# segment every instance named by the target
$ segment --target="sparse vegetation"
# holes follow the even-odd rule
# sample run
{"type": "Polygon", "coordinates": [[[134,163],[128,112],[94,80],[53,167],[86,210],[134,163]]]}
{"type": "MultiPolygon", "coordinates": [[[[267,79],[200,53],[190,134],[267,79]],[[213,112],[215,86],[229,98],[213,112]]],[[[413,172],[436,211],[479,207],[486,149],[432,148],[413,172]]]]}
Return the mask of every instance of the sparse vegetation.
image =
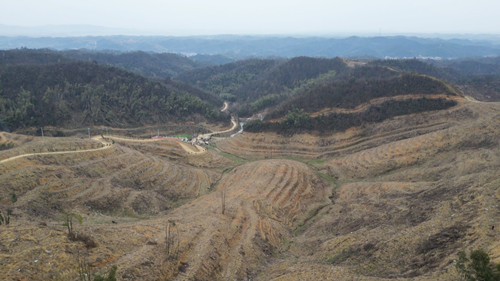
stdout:
{"type": "Polygon", "coordinates": [[[3,214],[1,210],[0,211],[0,225],[5,224],[3,225],[8,225],[10,224],[11,214],[12,216],[12,211],[11,209],[7,209],[7,211],[5,215],[3,214]]]}
{"type": "Polygon", "coordinates": [[[102,276],[98,274],[95,275],[93,281],[114,281],[118,280],[116,278],[117,265],[113,265],[109,270],[107,273],[107,275],[102,276]]]}
{"type": "Polygon", "coordinates": [[[14,143],[9,141],[10,142],[2,143],[0,145],[0,150],[5,150],[13,148],[15,145],[14,143]]]}
{"type": "Polygon", "coordinates": [[[181,237],[180,237],[178,228],[175,221],[171,220],[168,220],[165,231],[165,247],[166,254],[168,259],[177,259],[179,254],[180,246],[180,241],[181,237]]]}
{"type": "Polygon", "coordinates": [[[222,188],[220,193],[221,201],[221,214],[223,215],[225,214],[226,204],[226,191],[223,189],[222,188]]]}
{"type": "Polygon", "coordinates": [[[82,224],[83,219],[81,215],[73,213],[66,213],[65,216],[65,223],[63,223],[63,226],[66,226],[68,231],[68,236],[70,239],[75,236],[74,230],[73,227],[73,219],[76,219],[79,224],[82,224]]]}
{"type": "Polygon", "coordinates": [[[17,201],[17,196],[13,191],[11,194],[11,201],[12,203],[16,203],[17,201]]]}
{"type": "Polygon", "coordinates": [[[65,223],[62,225],[67,227],[68,232],[67,237],[72,241],[79,241],[83,242],[86,248],[93,248],[97,247],[97,244],[91,236],[87,234],[75,231],[73,225],[73,219],[76,219],[79,224],[82,224],[83,220],[82,216],[78,214],[74,213],[66,213],[65,216],[65,223]]]}
{"type": "Polygon", "coordinates": [[[77,261],[77,266],[79,281],[116,281],[116,276],[117,266],[113,265],[103,276],[97,273],[93,274],[92,271],[92,266],[89,264],[87,255],[82,255],[79,250],[76,257],[77,261]]]}

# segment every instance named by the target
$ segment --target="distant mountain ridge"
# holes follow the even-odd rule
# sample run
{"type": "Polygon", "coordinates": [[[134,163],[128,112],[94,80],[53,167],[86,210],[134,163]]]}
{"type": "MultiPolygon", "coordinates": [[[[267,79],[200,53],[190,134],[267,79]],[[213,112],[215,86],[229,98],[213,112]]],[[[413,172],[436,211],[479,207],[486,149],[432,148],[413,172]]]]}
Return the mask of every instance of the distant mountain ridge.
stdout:
{"type": "Polygon", "coordinates": [[[225,36],[193,36],[189,37],[157,36],[97,36],[75,37],[14,37],[0,36],[0,49],[11,49],[24,47],[33,48],[48,48],[60,50],[75,49],[132,51],[140,50],[150,52],[164,52],[190,54],[221,54],[237,58],[260,57],[291,57],[302,56],[325,57],[368,57],[379,58],[392,57],[396,58],[413,57],[431,57],[450,58],[500,55],[500,43],[496,40],[479,40],[424,38],[403,36],[381,37],[352,37],[340,38],[318,37],[290,37],[268,36],[244,36],[229,35],[225,36]]]}
{"type": "Polygon", "coordinates": [[[223,56],[219,56],[201,55],[189,57],[172,53],[157,53],[138,51],[131,52],[107,51],[98,52],[85,49],[75,50],[56,51],[49,49],[30,49],[22,48],[5,51],[0,51],[0,64],[48,64],[58,62],[79,61],[96,62],[100,64],[118,67],[131,71],[146,77],[163,79],[172,77],[187,71],[206,66],[215,65],[232,61],[232,60],[223,56]]]}

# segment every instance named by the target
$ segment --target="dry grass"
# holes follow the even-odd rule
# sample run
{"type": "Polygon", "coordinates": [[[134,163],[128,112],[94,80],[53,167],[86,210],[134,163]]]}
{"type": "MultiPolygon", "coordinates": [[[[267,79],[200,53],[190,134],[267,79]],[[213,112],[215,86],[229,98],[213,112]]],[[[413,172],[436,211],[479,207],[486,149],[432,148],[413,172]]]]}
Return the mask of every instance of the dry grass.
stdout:
{"type": "MultiPolygon", "coordinates": [[[[500,103],[464,103],[446,111],[399,117],[369,127],[357,128],[327,137],[300,135],[285,139],[273,134],[244,134],[217,142],[217,148],[230,154],[211,149],[200,155],[189,154],[174,142],[135,143],[119,142],[109,149],[76,154],[48,155],[24,158],[0,164],[0,209],[14,209],[11,226],[0,226],[0,280],[77,280],[78,257],[85,257],[94,272],[103,272],[113,265],[118,265],[118,280],[457,280],[452,261],[462,249],[485,248],[496,263],[500,261],[499,209],[500,191],[500,103]],[[97,242],[97,247],[87,249],[84,242],[69,240],[63,222],[67,212],[82,214],[83,225],[74,224],[75,231],[97,242]],[[171,225],[170,241],[174,254],[166,252],[166,225],[171,225]],[[221,214],[221,193],[226,195],[225,212],[221,214]]],[[[14,155],[34,149],[67,149],[75,146],[88,148],[96,145],[93,141],[70,138],[42,139],[2,133],[0,140],[15,142],[16,148],[2,151],[0,155],[14,155]]]]}

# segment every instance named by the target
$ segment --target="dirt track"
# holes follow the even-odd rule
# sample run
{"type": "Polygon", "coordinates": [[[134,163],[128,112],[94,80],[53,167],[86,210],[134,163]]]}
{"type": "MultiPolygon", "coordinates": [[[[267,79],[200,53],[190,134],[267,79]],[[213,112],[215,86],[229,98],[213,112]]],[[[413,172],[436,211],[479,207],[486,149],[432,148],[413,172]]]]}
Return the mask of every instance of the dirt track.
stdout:
{"type": "MultiPolygon", "coordinates": [[[[0,161],[0,164],[4,163],[21,158],[33,156],[50,155],[68,154],[90,152],[97,151],[110,148],[112,144],[103,140],[101,136],[96,136],[91,139],[98,141],[105,146],[98,148],[94,149],[74,150],[68,151],[46,152],[34,153],[30,153],[14,156],[0,161]]],[[[206,149],[198,145],[189,145],[184,143],[180,141],[176,141],[187,153],[192,154],[201,154],[206,152],[206,149]]],[[[137,139],[121,137],[113,136],[104,136],[105,139],[111,139],[119,141],[142,143],[157,142],[163,139],[137,139]]],[[[233,118],[233,126],[231,129],[224,131],[211,133],[209,135],[228,132],[234,129],[237,125],[233,118]]]]}
{"type": "Polygon", "coordinates": [[[232,126],[231,128],[226,130],[213,132],[205,134],[199,135],[198,138],[200,140],[206,138],[208,138],[212,136],[217,134],[221,134],[228,133],[236,129],[238,125],[238,123],[234,117],[232,117],[231,120],[232,126]]]}
{"type": "Polygon", "coordinates": [[[9,161],[26,157],[44,155],[51,155],[68,154],[77,153],[90,152],[102,150],[110,148],[113,145],[109,143],[104,141],[99,137],[95,137],[91,138],[100,142],[105,146],[99,148],[93,149],[89,149],[73,151],[63,151],[51,152],[31,153],[19,155],[5,159],[0,161],[0,164],[5,163],[9,161]]]}

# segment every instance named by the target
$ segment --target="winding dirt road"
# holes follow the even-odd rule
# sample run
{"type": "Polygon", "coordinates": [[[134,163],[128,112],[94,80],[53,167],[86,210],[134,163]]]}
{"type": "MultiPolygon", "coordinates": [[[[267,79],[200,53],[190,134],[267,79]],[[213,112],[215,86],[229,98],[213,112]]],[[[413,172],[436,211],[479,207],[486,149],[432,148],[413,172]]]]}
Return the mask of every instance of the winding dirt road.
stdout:
{"type": "MultiPolygon", "coordinates": [[[[0,164],[8,162],[13,160],[22,158],[26,157],[42,155],[52,155],[65,154],[78,153],[98,151],[112,147],[112,144],[106,141],[100,136],[94,136],[92,139],[97,141],[104,145],[103,147],[92,149],[79,150],[67,151],[49,152],[31,153],[14,156],[0,161],[0,164]]],[[[177,141],[180,146],[189,154],[199,154],[206,153],[206,149],[204,147],[194,144],[187,144],[181,141],[177,141]]],[[[121,137],[113,136],[102,136],[106,139],[111,139],[119,141],[132,142],[138,142],[142,143],[155,142],[163,139],[137,139],[121,137]]],[[[211,137],[212,135],[219,134],[227,133],[233,131],[238,125],[238,124],[234,116],[231,118],[232,126],[230,129],[200,135],[197,139],[200,140],[211,137]]],[[[229,105],[228,102],[224,102],[224,107],[220,110],[223,112],[227,110],[229,105]]]]}
{"type": "MultiPolygon", "coordinates": [[[[182,142],[183,141],[173,140],[176,142],[189,154],[201,154],[206,152],[206,149],[198,145],[193,145],[182,142]]],[[[147,143],[160,141],[165,139],[137,139],[121,137],[111,136],[105,136],[105,138],[107,138],[119,141],[132,142],[147,143]]]]}
{"type": "Polygon", "coordinates": [[[224,103],[223,109],[222,107],[221,112],[223,112],[227,110],[229,105],[229,104],[226,100],[224,103]]]}
{"type": "Polygon", "coordinates": [[[66,154],[77,153],[90,152],[102,150],[111,148],[112,144],[103,140],[98,136],[96,136],[91,139],[98,141],[104,145],[103,147],[92,149],[65,151],[49,152],[31,153],[14,156],[0,161],[0,164],[8,162],[13,160],[22,158],[26,157],[42,155],[51,155],[66,154]]]}
{"type": "Polygon", "coordinates": [[[228,133],[236,129],[238,125],[238,123],[234,117],[231,118],[232,126],[231,128],[226,130],[213,132],[205,134],[200,135],[196,138],[199,140],[201,140],[204,138],[208,138],[212,136],[212,135],[228,133]]]}

